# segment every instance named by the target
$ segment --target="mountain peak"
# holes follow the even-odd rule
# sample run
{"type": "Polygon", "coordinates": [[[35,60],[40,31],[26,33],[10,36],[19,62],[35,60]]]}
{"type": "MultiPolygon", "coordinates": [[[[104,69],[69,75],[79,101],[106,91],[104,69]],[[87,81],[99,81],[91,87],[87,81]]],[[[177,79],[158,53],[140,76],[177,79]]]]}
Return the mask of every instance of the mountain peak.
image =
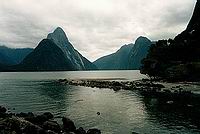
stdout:
{"type": "Polygon", "coordinates": [[[54,31],[53,33],[58,32],[64,32],[64,31],[61,27],[57,27],[54,31]]]}
{"type": "MultiPolygon", "coordinates": [[[[151,42],[148,38],[143,36],[140,36],[136,39],[135,44],[139,44],[138,43],[140,44],[141,42],[151,42]]],[[[142,43],[142,44],[143,44],[144,43],[142,43]]]]}
{"type": "Polygon", "coordinates": [[[29,54],[19,66],[19,70],[26,70],[43,71],[52,70],[50,71],[59,70],[92,70],[97,69],[95,65],[93,64],[79,53],[77,50],[75,50],[73,46],[69,41],[65,33],[61,27],[57,27],[53,32],[48,34],[47,38],[42,40],[32,53],[29,54]]]}
{"type": "Polygon", "coordinates": [[[144,40],[148,39],[148,38],[144,36],[140,36],[135,40],[144,40]]]}
{"type": "Polygon", "coordinates": [[[57,40],[61,40],[66,39],[68,42],[68,39],[64,31],[61,27],[57,27],[53,32],[48,34],[47,39],[50,39],[56,41],[57,40]]]}

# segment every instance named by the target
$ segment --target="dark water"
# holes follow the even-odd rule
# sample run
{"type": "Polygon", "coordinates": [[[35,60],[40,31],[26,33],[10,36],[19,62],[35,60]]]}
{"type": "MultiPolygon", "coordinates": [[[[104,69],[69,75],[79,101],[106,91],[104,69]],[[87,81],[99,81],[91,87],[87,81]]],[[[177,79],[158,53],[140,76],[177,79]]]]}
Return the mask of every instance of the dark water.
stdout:
{"type": "Polygon", "coordinates": [[[56,117],[62,116],[66,116],[75,121],[76,126],[81,126],[87,129],[90,128],[97,128],[101,129],[103,134],[131,134],[132,132],[143,133],[150,133],[154,134],[159,133],[179,133],[183,134],[194,133],[200,133],[199,129],[197,124],[193,122],[190,118],[186,118],[181,112],[176,112],[166,109],[164,110],[156,105],[156,100],[152,99],[145,99],[136,92],[130,91],[120,91],[116,92],[109,89],[101,89],[84,87],[70,86],[64,86],[56,83],[55,80],[62,78],[69,78],[73,79],[78,78],[116,78],[132,80],[146,78],[137,71],[101,71],[93,72],[62,72],[18,73],[0,73],[0,104],[9,108],[13,112],[27,112],[31,111],[37,113],[41,113],[47,111],[54,113],[56,117]],[[98,112],[102,114],[98,116],[96,113],[98,112]]]}

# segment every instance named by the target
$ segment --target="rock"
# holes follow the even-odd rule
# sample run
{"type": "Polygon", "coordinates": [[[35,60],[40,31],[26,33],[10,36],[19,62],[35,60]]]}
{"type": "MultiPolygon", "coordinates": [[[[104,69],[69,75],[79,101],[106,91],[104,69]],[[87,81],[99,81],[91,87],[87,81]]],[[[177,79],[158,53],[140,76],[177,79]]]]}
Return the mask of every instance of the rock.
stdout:
{"type": "Polygon", "coordinates": [[[77,129],[75,133],[78,134],[86,134],[86,131],[81,127],[77,129]]]}
{"type": "Polygon", "coordinates": [[[6,113],[7,109],[4,107],[0,106],[0,115],[2,113],[6,113]]]}
{"type": "Polygon", "coordinates": [[[173,101],[168,101],[165,103],[169,104],[173,104],[175,102],[173,101]]]}
{"type": "Polygon", "coordinates": [[[50,130],[47,130],[47,134],[59,134],[57,133],[56,133],[50,130]]]}
{"type": "Polygon", "coordinates": [[[27,118],[34,117],[34,114],[31,112],[25,113],[21,112],[21,113],[15,115],[18,117],[22,117],[27,118]]]}
{"type": "MultiPolygon", "coordinates": [[[[52,120],[53,116],[50,112],[47,112],[41,115],[37,115],[37,116],[30,112],[31,113],[22,113],[16,114],[10,113],[10,115],[6,113],[6,109],[2,107],[0,107],[1,109],[1,113],[5,113],[7,115],[3,117],[0,117],[0,134],[87,134],[85,130],[81,127],[76,130],[76,128],[73,121],[68,118],[63,117],[62,119],[63,123],[63,130],[61,127],[57,122],[57,121],[52,120]]],[[[100,133],[96,133],[95,129],[91,129],[89,132],[89,134],[98,134],[100,133]]]]}
{"type": "Polygon", "coordinates": [[[117,82],[113,82],[113,86],[122,86],[122,84],[121,83],[116,81],[117,82]]]}
{"type": "Polygon", "coordinates": [[[120,89],[120,87],[115,87],[114,85],[113,90],[115,91],[119,91],[120,89]]]}
{"type": "Polygon", "coordinates": [[[47,119],[52,119],[54,117],[52,113],[48,112],[46,112],[42,115],[45,116],[46,116],[47,119]]]}
{"type": "Polygon", "coordinates": [[[73,132],[62,132],[64,133],[60,133],[63,134],[77,134],[73,132]]]}
{"type": "Polygon", "coordinates": [[[161,84],[153,84],[153,87],[161,88],[165,88],[165,86],[161,84]]]}
{"type": "Polygon", "coordinates": [[[18,134],[14,131],[13,130],[11,134],[18,134]]]}
{"type": "Polygon", "coordinates": [[[76,128],[73,121],[68,118],[63,117],[62,119],[63,125],[63,129],[67,132],[73,132],[77,129],[76,128]]]}
{"type": "Polygon", "coordinates": [[[47,112],[41,115],[33,116],[32,116],[25,118],[27,120],[31,122],[32,123],[37,124],[41,124],[42,125],[45,121],[49,121],[48,120],[53,118],[53,115],[49,112],[47,112]]]}
{"type": "Polygon", "coordinates": [[[6,112],[8,110],[4,107],[0,106],[0,117],[5,117],[6,116],[6,112]]]}
{"type": "Polygon", "coordinates": [[[63,82],[67,82],[67,79],[59,79],[58,82],[63,83],[63,82]]]}
{"type": "Polygon", "coordinates": [[[89,129],[87,132],[87,134],[101,134],[101,131],[95,128],[93,129],[89,129]]]}
{"type": "MultiPolygon", "coordinates": [[[[0,133],[3,134],[16,134],[14,133],[19,134],[57,134],[55,133],[49,133],[44,129],[39,126],[32,123],[26,120],[22,117],[19,117],[14,116],[10,117],[6,117],[1,120],[0,121],[0,133]]],[[[26,114],[21,114],[21,116],[24,115],[26,114]]],[[[50,125],[52,126],[54,125],[50,125]]],[[[50,127],[52,128],[54,127],[50,127]]]]}
{"type": "Polygon", "coordinates": [[[23,133],[28,134],[47,134],[47,132],[43,129],[38,126],[31,124],[27,124],[29,125],[26,125],[23,131],[23,133]]]}
{"type": "Polygon", "coordinates": [[[43,128],[46,130],[51,130],[55,132],[60,132],[61,130],[61,128],[59,124],[55,121],[47,121],[43,123],[43,128]]]}
{"type": "Polygon", "coordinates": [[[140,133],[134,132],[131,133],[134,134],[138,134],[140,133]]]}
{"type": "Polygon", "coordinates": [[[100,115],[100,112],[97,112],[97,115],[100,115]]]}
{"type": "Polygon", "coordinates": [[[9,128],[11,131],[15,131],[17,133],[21,133],[20,125],[20,121],[16,118],[6,118],[3,122],[3,124],[5,128],[9,128]]]}

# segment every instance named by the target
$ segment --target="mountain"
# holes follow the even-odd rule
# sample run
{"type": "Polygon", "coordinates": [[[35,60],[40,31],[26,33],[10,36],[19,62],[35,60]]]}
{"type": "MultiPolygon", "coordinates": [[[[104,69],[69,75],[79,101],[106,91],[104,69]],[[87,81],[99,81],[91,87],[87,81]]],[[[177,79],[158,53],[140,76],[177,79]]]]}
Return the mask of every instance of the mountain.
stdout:
{"type": "Polygon", "coordinates": [[[0,54],[0,64],[3,65],[10,65],[14,64],[14,61],[5,55],[1,53],[0,54]]]}
{"type": "Polygon", "coordinates": [[[140,37],[136,40],[135,44],[131,50],[129,54],[128,65],[128,69],[133,70],[135,70],[140,69],[141,65],[142,58],[143,60],[147,55],[149,48],[152,43],[148,38],[144,37],[140,37]]]}
{"type": "Polygon", "coordinates": [[[31,48],[14,48],[16,49],[5,47],[7,46],[0,46],[0,63],[6,65],[12,65],[19,64],[27,55],[33,51],[33,49],[31,48]]]}
{"type": "Polygon", "coordinates": [[[200,0],[197,0],[197,3],[196,3],[194,11],[191,19],[186,29],[186,31],[197,29],[199,29],[200,19],[200,13],[199,15],[200,11],[200,0]]]}
{"type": "Polygon", "coordinates": [[[39,44],[34,50],[34,51],[29,54],[16,68],[18,69],[16,70],[35,71],[48,71],[67,70],[92,70],[97,69],[95,65],[93,64],[79,53],[77,50],[75,50],[71,43],[69,41],[64,31],[59,27],[58,26],[53,33],[48,34],[47,38],[42,40],[39,44]]]}
{"type": "Polygon", "coordinates": [[[127,44],[129,45],[125,45],[121,47],[118,51],[114,53],[100,58],[93,62],[98,68],[98,69],[103,70],[123,70],[127,69],[128,59],[129,54],[131,49],[133,46],[133,44],[127,44]]]}
{"type": "Polygon", "coordinates": [[[151,46],[151,42],[148,38],[144,37],[139,37],[135,42],[135,44],[130,44],[122,46],[118,51],[114,53],[100,58],[93,62],[99,69],[106,70],[120,70],[135,69],[139,69],[141,65],[141,60],[146,57],[150,44],[151,46]]]}
{"type": "Polygon", "coordinates": [[[199,46],[200,38],[200,0],[197,0],[197,2],[192,16],[186,29],[181,33],[174,38],[175,39],[161,40],[157,41],[155,44],[151,45],[150,50],[147,56],[142,62],[142,64],[141,73],[146,74],[153,78],[165,79],[171,81],[196,81],[200,80],[200,44],[199,46]]]}
{"type": "Polygon", "coordinates": [[[39,44],[34,50],[34,51],[27,56],[20,65],[20,68],[23,70],[35,71],[37,70],[42,71],[59,70],[65,70],[66,68],[69,70],[73,70],[77,69],[73,67],[71,62],[67,58],[60,48],[52,41],[48,39],[43,39],[39,44]]]}

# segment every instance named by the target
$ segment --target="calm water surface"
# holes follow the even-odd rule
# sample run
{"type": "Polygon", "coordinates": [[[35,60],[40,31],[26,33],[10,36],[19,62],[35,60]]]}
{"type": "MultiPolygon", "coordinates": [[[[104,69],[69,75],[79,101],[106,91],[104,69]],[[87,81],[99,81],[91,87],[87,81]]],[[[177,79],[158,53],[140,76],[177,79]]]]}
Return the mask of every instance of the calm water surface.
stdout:
{"type": "Polygon", "coordinates": [[[143,133],[153,133],[151,134],[162,133],[170,134],[173,133],[198,133],[200,132],[196,124],[178,113],[168,112],[161,110],[154,105],[154,100],[146,100],[140,96],[137,92],[129,91],[120,91],[116,92],[112,90],[108,89],[89,88],[87,87],[60,85],[54,81],[61,78],[68,78],[72,79],[83,78],[104,78],[108,79],[115,78],[131,80],[146,78],[145,76],[140,74],[139,71],[86,71],[84,72],[80,71],[78,72],[37,72],[31,73],[27,72],[23,73],[22,72],[12,73],[0,73],[0,104],[9,108],[13,112],[30,112],[41,113],[46,111],[50,111],[57,117],[62,116],[66,116],[75,121],[76,126],[81,126],[86,129],[93,128],[97,128],[101,129],[103,134],[131,134],[132,132],[143,133]],[[100,117],[95,113],[100,112],[100,117]]]}

